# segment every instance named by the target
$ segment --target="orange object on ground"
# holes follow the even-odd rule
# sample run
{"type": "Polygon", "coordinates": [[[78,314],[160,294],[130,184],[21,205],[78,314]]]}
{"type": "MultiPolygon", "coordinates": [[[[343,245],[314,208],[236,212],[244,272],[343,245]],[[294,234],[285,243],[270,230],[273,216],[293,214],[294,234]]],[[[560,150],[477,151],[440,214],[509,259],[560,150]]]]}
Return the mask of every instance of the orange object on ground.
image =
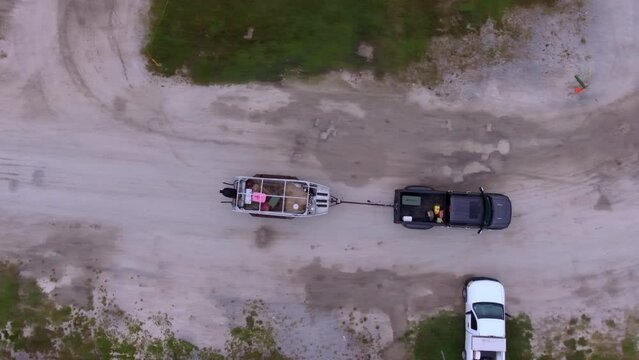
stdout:
{"type": "Polygon", "coordinates": [[[578,94],[584,89],[580,87],[576,87],[575,89],[575,93],[578,94]]]}

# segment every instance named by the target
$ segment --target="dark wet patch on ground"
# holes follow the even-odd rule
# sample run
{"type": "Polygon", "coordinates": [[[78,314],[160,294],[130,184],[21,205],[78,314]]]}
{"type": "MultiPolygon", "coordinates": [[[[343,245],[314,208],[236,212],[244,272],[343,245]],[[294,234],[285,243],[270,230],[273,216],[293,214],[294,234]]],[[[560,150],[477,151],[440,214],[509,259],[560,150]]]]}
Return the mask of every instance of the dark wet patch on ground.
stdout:
{"type": "Polygon", "coordinates": [[[595,205],[592,207],[596,210],[611,211],[612,209],[612,205],[610,201],[607,197],[602,194],[599,198],[595,205]]]}
{"type": "Polygon", "coordinates": [[[260,248],[265,248],[271,245],[276,239],[276,232],[268,226],[262,226],[255,231],[255,244],[260,248]]]}
{"type": "Polygon", "coordinates": [[[15,0],[0,0],[0,31],[7,26],[6,25],[7,19],[14,6],[15,2],[15,0]]]}
{"type": "Polygon", "coordinates": [[[321,310],[331,310],[349,307],[356,308],[360,311],[366,312],[377,308],[389,316],[394,335],[397,339],[407,330],[408,326],[407,312],[427,313],[446,308],[461,306],[461,291],[463,279],[453,274],[441,273],[431,273],[402,276],[388,270],[379,270],[348,272],[323,267],[317,262],[297,271],[297,278],[305,283],[306,301],[307,306],[321,310]]]}
{"type": "Polygon", "coordinates": [[[80,222],[60,222],[50,221],[48,225],[48,234],[42,244],[33,246],[29,249],[25,258],[24,267],[25,275],[36,278],[46,278],[56,286],[52,293],[58,302],[64,305],[88,306],[91,298],[93,283],[97,273],[108,266],[114,247],[115,241],[119,235],[119,231],[115,228],[103,226],[99,224],[91,224],[80,222]]]}

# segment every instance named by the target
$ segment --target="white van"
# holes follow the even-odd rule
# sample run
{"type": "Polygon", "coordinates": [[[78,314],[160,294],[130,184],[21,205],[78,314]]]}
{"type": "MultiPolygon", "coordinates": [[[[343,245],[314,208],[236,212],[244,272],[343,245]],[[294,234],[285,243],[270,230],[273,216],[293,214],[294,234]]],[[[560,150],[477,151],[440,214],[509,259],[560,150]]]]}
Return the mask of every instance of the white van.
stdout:
{"type": "Polygon", "coordinates": [[[506,348],[505,319],[505,291],[503,285],[496,279],[484,277],[474,277],[466,281],[463,291],[463,295],[465,302],[465,349],[462,354],[463,360],[505,360],[506,348]]]}

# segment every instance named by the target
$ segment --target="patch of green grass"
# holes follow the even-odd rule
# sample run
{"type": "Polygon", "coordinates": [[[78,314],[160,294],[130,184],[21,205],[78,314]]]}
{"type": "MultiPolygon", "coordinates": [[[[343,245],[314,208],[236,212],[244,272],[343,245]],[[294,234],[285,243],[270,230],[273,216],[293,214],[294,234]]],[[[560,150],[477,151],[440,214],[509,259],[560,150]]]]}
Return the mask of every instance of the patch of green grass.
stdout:
{"type": "Polygon", "coordinates": [[[524,360],[532,360],[533,358],[531,341],[533,336],[533,329],[531,320],[526,314],[520,314],[507,320],[506,327],[507,350],[508,358],[524,360]]]}
{"type": "Polygon", "coordinates": [[[114,345],[114,341],[107,333],[104,329],[98,329],[95,334],[96,344],[96,351],[98,358],[105,359],[109,357],[113,350],[114,345]]]}
{"type": "Polygon", "coordinates": [[[585,352],[583,351],[575,351],[567,354],[566,355],[565,359],[568,360],[586,360],[587,358],[587,356],[585,352]]]}
{"type": "Polygon", "coordinates": [[[584,336],[580,337],[579,338],[577,341],[577,345],[584,347],[588,345],[588,341],[584,336]]]}
{"type": "Polygon", "coordinates": [[[156,339],[151,342],[148,346],[146,351],[148,355],[155,359],[159,359],[163,357],[165,353],[165,351],[164,347],[162,343],[159,339],[156,339]]]}
{"type": "Polygon", "coordinates": [[[618,322],[611,320],[604,320],[605,328],[595,330],[590,326],[591,320],[587,315],[583,315],[578,318],[571,318],[568,322],[568,328],[574,331],[565,331],[562,324],[558,324],[557,330],[560,332],[556,334],[546,334],[546,347],[543,353],[537,360],[557,360],[561,359],[570,360],[639,360],[639,350],[636,343],[639,339],[639,324],[633,316],[629,316],[623,321],[618,322]],[[619,334],[615,329],[625,328],[625,336],[620,339],[619,334]],[[560,344],[564,346],[555,346],[560,344]]]}
{"type": "Polygon", "coordinates": [[[236,327],[231,330],[231,339],[227,342],[226,347],[227,356],[229,360],[249,360],[253,359],[276,360],[287,360],[287,358],[280,352],[274,337],[272,328],[266,325],[259,319],[256,311],[252,310],[246,318],[244,326],[236,327]]]}
{"type": "Polygon", "coordinates": [[[551,356],[553,355],[544,354],[542,355],[541,356],[536,359],[538,360],[556,360],[551,356]]]}
{"type": "Polygon", "coordinates": [[[572,352],[576,351],[577,345],[577,340],[573,338],[569,338],[569,339],[563,341],[563,344],[567,352],[572,352]]]}
{"type": "Polygon", "coordinates": [[[637,341],[638,339],[636,334],[627,334],[624,338],[621,343],[622,354],[624,359],[639,359],[639,352],[637,348],[637,341]]]}
{"type": "Polygon", "coordinates": [[[467,0],[459,3],[459,9],[467,23],[479,28],[488,18],[498,21],[500,20],[503,14],[512,4],[512,0],[493,0],[489,1],[477,0],[467,0]]]}
{"type": "Polygon", "coordinates": [[[7,264],[3,264],[0,274],[0,324],[4,324],[13,319],[14,315],[17,310],[20,300],[20,286],[19,275],[17,267],[7,264]]]}
{"type": "Polygon", "coordinates": [[[189,358],[194,352],[197,348],[192,344],[184,340],[172,336],[166,340],[166,344],[167,352],[170,358],[175,359],[189,358]]]}
{"type": "Polygon", "coordinates": [[[63,322],[68,320],[68,308],[57,309],[53,303],[47,300],[35,281],[21,278],[17,265],[3,261],[0,265],[0,328],[5,329],[8,323],[11,323],[11,330],[6,332],[6,336],[11,343],[13,349],[35,353],[40,352],[45,353],[53,349],[52,339],[55,329],[49,325],[63,322]]]}
{"type": "MultiPolygon", "coordinates": [[[[426,318],[407,334],[408,339],[412,344],[413,360],[442,360],[442,353],[446,359],[457,359],[464,348],[464,315],[447,311],[426,318]]],[[[508,358],[522,360],[533,360],[531,341],[533,334],[533,330],[530,318],[523,313],[517,316],[507,320],[506,328],[507,350],[508,358]]]]}
{"type": "Polygon", "coordinates": [[[312,1],[282,0],[191,0],[187,2],[172,0],[152,0],[150,10],[152,18],[150,37],[145,49],[150,68],[160,74],[171,76],[184,69],[195,83],[235,83],[251,81],[278,81],[288,74],[313,75],[336,69],[372,69],[378,74],[393,73],[424,57],[429,41],[433,36],[445,34],[462,35],[472,31],[468,25],[480,26],[489,18],[499,21],[506,10],[515,5],[529,6],[534,4],[553,5],[557,0],[444,0],[434,1],[412,0],[334,0],[312,1]],[[374,47],[374,58],[370,63],[356,54],[359,45],[364,42],[374,47]]]}
{"type": "Polygon", "coordinates": [[[8,329],[3,331],[4,341],[0,341],[0,358],[11,358],[10,353],[21,350],[35,358],[68,360],[87,359],[190,359],[223,360],[222,356],[212,349],[198,349],[195,345],[176,337],[170,329],[169,317],[161,327],[164,336],[155,338],[143,329],[143,323],[133,319],[109,302],[104,301],[103,305],[108,307],[95,314],[68,307],[59,307],[39,288],[35,281],[21,277],[18,267],[14,264],[5,262],[0,264],[0,329],[8,329]],[[119,322],[126,326],[117,326],[119,322]]]}
{"type": "Polygon", "coordinates": [[[413,355],[415,360],[440,360],[443,354],[448,359],[455,359],[459,357],[464,347],[464,315],[454,312],[443,312],[433,316],[431,316],[421,321],[414,331],[414,338],[413,355]]]}

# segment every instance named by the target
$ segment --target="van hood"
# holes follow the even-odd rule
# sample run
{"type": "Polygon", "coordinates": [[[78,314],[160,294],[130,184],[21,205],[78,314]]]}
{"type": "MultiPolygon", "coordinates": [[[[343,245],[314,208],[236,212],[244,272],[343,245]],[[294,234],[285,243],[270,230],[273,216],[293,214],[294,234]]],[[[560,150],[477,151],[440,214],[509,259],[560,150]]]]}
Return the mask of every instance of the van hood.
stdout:
{"type": "Polygon", "coordinates": [[[491,280],[477,280],[472,282],[468,285],[467,292],[467,298],[469,303],[472,304],[480,302],[490,302],[505,305],[505,290],[502,284],[497,281],[491,280]]]}

